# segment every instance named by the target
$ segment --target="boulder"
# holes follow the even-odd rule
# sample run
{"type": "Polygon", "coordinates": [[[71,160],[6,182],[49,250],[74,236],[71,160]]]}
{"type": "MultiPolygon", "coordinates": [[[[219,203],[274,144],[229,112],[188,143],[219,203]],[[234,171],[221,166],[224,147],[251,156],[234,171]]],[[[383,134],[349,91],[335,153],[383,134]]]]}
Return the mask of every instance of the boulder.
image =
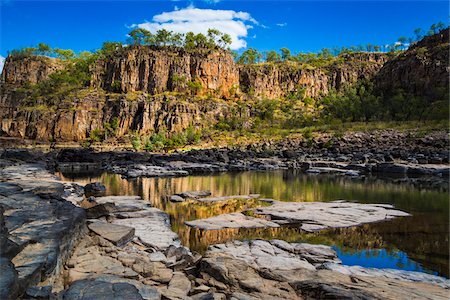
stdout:
{"type": "Polygon", "coordinates": [[[95,197],[104,196],[106,192],[106,188],[103,184],[99,182],[94,182],[96,183],[90,183],[86,185],[85,184],[84,190],[86,197],[94,196],[95,197]]]}
{"type": "Polygon", "coordinates": [[[135,228],[131,227],[120,225],[103,222],[94,222],[90,224],[89,223],[88,228],[94,232],[107,240],[112,242],[115,245],[120,246],[124,245],[133,239],[135,232],[135,228]]]}

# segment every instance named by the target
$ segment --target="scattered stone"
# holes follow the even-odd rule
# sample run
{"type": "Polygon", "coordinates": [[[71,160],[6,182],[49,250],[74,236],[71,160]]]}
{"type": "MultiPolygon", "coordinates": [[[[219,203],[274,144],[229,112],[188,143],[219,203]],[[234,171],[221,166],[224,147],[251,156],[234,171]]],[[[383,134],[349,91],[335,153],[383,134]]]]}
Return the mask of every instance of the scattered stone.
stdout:
{"type": "Polygon", "coordinates": [[[133,239],[135,232],[135,228],[131,227],[120,225],[103,222],[94,222],[90,224],[89,223],[88,228],[94,232],[107,240],[112,242],[113,244],[118,246],[122,246],[126,244],[133,239]]]}
{"type": "Polygon", "coordinates": [[[96,183],[90,183],[85,185],[84,188],[84,192],[87,198],[88,197],[92,196],[96,197],[100,196],[104,196],[106,192],[106,188],[103,184],[99,182],[94,182],[96,183]]]}

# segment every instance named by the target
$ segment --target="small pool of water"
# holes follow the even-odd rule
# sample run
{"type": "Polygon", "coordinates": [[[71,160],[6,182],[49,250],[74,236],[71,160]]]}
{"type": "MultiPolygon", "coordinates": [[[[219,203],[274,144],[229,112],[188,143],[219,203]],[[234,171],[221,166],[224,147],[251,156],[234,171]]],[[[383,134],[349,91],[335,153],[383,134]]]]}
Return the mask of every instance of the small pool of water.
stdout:
{"type": "Polygon", "coordinates": [[[178,233],[183,244],[198,252],[204,252],[209,245],[237,239],[241,240],[254,238],[271,239],[281,239],[291,242],[304,242],[326,244],[334,247],[344,264],[380,268],[390,268],[423,272],[449,277],[449,197],[448,192],[426,189],[419,189],[407,184],[394,184],[380,178],[372,177],[358,178],[324,175],[309,175],[291,171],[249,172],[231,173],[173,178],[148,178],[124,179],[119,175],[93,170],[86,170],[82,172],[60,172],[56,174],[64,181],[75,181],[83,184],[99,181],[106,185],[108,195],[139,195],[154,206],[163,210],[171,216],[172,228],[178,233]],[[221,214],[245,210],[258,206],[258,202],[236,200],[209,204],[201,204],[189,202],[175,203],[168,201],[168,196],[185,191],[206,189],[211,191],[213,196],[260,194],[264,197],[284,201],[330,201],[343,199],[365,203],[387,203],[412,214],[412,217],[398,218],[390,221],[364,225],[357,227],[327,230],[316,233],[308,233],[301,231],[296,227],[287,227],[264,229],[228,229],[209,231],[193,229],[183,224],[187,221],[221,214]]]}

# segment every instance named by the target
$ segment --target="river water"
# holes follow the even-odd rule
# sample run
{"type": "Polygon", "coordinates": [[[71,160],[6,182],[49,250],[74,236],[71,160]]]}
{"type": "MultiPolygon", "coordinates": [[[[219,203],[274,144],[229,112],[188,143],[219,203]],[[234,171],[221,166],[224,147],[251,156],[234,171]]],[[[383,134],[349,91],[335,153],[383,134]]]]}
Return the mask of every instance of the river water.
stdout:
{"type": "Polygon", "coordinates": [[[220,243],[235,239],[241,240],[254,238],[271,239],[281,239],[291,242],[305,242],[331,245],[336,251],[345,265],[359,265],[364,267],[387,268],[416,271],[449,277],[449,197],[448,192],[435,189],[420,189],[405,183],[392,183],[388,180],[375,177],[354,178],[326,175],[311,175],[283,170],[264,172],[244,172],[170,178],[150,178],[124,179],[120,175],[107,173],[95,170],[87,170],[83,172],[60,172],[56,174],[64,181],[74,181],[84,184],[91,182],[101,182],[106,186],[108,195],[139,195],[146,201],[168,213],[171,218],[172,229],[178,233],[183,244],[196,251],[204,252],[210,244],[220,243]],[[262,204],[252,200],[238,200],[209,204],[200,204],[192,202],[174,203],[168,201],[168,195],[193,190],[210,190],[213,196],[260,194],[265,198],[271,198],[282,201],[330,201],[343,199],[363,203],[381,203],[390,204],[411,214],[411,217],[398,218],[390,221],[364,225],[357,227],[328,230],[315,233],[305,233],[294,227],[286,227],[271,229],[229,229],[209,231],[194,229],[184,225],[185,221],[214,216],[219,214],[247,210],[262,204]]]}

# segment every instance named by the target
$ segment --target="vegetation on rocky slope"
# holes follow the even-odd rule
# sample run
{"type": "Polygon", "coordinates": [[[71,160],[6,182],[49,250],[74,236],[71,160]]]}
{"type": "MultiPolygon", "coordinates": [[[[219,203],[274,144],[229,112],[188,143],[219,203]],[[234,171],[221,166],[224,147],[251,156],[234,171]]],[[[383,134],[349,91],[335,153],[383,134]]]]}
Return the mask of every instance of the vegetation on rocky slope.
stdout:
{"type": "Polygon", "coordinates": [[[194,145],[200,141],[222,140],[224,136],[279,136],[299,132],[307,135],[316,128],[326,128],[351,122],[374,122],[424,120],[446,120],[448,116],[448,72],[445,68],[448,58],[448,29],[413,43],[408,50],[390,54],[344,51],[336,56],[329,49],[313,55],[292,55],[288,49],[282,49],[282,54],[266,53],[266,62],[254,64],[259,54],[250,49],[236,60],[246,66],[234,65],[230,52],[222,50],[229,42],[228,36],[211,29],[206,36],[188,34],[183,36],[161,31],[154,35],[144,30],[136,29],[130,32],[129,45],[107,41],[102,48],[94,53],[84,52],[76,55],[70,50],[53,49],[44,44],[14,52],[8,57],[2,79],[3,106],[10,108],[3,113],[12,122],[26,122],[25,126],[13,123],[4,133],[36,139],[84,141],[84,146],[126,136],[136,150],[157,151],[194,145]]]}

